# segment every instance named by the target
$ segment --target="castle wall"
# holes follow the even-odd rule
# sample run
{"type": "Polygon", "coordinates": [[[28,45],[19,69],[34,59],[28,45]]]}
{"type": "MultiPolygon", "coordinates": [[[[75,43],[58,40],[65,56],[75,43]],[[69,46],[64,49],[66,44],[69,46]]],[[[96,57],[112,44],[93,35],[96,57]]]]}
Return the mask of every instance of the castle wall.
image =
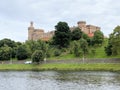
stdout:
{"type": "Polygon", "coordinates": [[[89,34],[93,33],[97,30],[100,30],[100,27],[92,25],[86,25],[86,22],[84,21],[79,21],[78,24],[78,26],[84,33],[89,34]]]}
{"type": "MultiPolygon", "coordinates": [[[[45,33],[43,29],[34,29],[33,24],[33,22],[31,22],[30,25],[30,27],[28,27],[28,40],[39,40],[40,39],[46,41],[50,40],[53,36],[54,35],[54,31],[49,32],[45,33]]],[[[70,30],[72,31],[77,27],[78,27],[85,33],[89,36],[91,37],[94,36],[94,32],[97,30],[100,30],[100,27],[92,25],[86,25],[86,22],[84,21],[80,21],[76,24],[78,24],[78,26],[71,27],[70,30]]]]}

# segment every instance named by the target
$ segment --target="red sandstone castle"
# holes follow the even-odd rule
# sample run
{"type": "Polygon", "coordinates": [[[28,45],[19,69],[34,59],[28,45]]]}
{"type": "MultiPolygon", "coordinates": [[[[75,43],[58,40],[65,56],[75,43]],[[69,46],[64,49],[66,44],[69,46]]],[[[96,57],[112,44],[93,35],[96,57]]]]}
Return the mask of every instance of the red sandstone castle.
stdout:
{"type": "MultiPolygon", "coordinates": [[[[38,39],[46,41],[50,40],[53,36],[54,35],[54,31],[48,32],[45,33],[43,29],[35,29],[33,25],[33,22],[31,22],[29,27],[28,28],[28,40],[40,40],[38,39]]],[[[100,28],[100,27],[92,25],[86,25],[86,22],[84,21],[80,21],[76,24],[78,24],[78,26],[70,27],[71,32],[72,31],[77,27],[79,28],[90,37],[93,37],[94,36],[94,32],[101,29],[100,28]]]]}

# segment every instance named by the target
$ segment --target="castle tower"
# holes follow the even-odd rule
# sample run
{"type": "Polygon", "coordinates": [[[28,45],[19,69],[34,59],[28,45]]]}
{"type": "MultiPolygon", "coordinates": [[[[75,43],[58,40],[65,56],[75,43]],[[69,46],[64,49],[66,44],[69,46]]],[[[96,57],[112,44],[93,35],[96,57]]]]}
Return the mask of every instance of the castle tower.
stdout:
{"type": "Polygon", "coordinates": [[[84,21],[78,21],[78,23],[77,23],[79,28],[86,27],[86,22],[84,21]]]}
{"type": "Polygon", "coordinates": [[[80,27],[81,31],[85,32],[86,30],[86,22],[84,21],[78,21],[78,24],[77,22],[79,29],[80,27]]]}
{"type": "Polygon", "coordinates": [[[28,28],[28,40],[33,40],[33,36],[34,32],[33,22],[31,20],[30,25],[28,28]]]}

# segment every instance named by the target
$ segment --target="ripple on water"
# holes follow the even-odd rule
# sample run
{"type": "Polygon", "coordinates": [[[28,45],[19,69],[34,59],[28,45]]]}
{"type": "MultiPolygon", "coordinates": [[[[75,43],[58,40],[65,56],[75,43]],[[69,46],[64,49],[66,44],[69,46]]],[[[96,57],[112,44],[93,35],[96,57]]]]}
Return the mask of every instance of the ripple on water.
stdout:
{"type": "Polygon", "coordinates": [[[15,71],[9,71],[11,72],[4,71],[6,72],[0,72],[0,90],[120,90],[120,73],[112,72],[89,72],[91,71],[83,72],[81,70],[81,72],[59,71],[60,72],[54,71],[42,71],[38,72],[32,71],[19,72],[15,71]]]}

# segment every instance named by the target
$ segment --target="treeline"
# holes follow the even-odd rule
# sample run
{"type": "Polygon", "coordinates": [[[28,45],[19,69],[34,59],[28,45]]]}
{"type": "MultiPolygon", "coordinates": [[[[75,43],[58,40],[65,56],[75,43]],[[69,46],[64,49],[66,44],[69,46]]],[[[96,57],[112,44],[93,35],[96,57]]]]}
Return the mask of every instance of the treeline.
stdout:
{"type": "Polygon", "coordinates": [[[33,53],[37,50],[41,50],[43,53],[43,55],[44,57],[57,56],[61,55],[63,53],[74,53],[76,57],[77,56],[81,56],[79,55],[88,53],[88,46],[92,46],[96,44],[97,44],[101,45],[103,42],[104,36],[103,38],[103,33],[100,31],[99,30],[95,32],[95,34],[93,38],[90,38],[83,32],[78,28],[74,28],[76,29],[72,31],[74,32],[71,32],[69,27],[67,23],[65,22],[59,22],[55,27],[56,31],[54,36],[50,41],[46,42],[40,40],[36,41],[26,41],[25,43],[17,42],[14,41],[9,39],[4,39],[0,40],[0,60],[9,60],[13,58],[15,58],[19,60],[28,59],[26,58],[31,58],[33,53]]]}
{"type": "MultiPolygon", "coordinates": [[[[36,41],[30,40],[23,43],[19,42],[16,42],[12,40],[8,39],[4,39],[0,40],[0,60],[9,60],[14,58],[19,60],[23,60],[28,58],[32,58],[34,60],[32,61],[39,60],[37,61],[38,63],[40,59],[42,60],[45,58],[56,56],[60,56],[62,54],[66,54],[70,53],[75,55],[75,57],[79,57],[84,56],[91,53],[95,54],[95,48],[93,48],[93,47],[98,47],[102,46],[104,41],[104,37],[103,33],[99,30],[95,31],[93,37],[89,37],[83,32],[82,32],[80,28],[76,28],[71,32],[69,27],[67,23],[65,22],[58,22],[56,26],[55,27],[55,33],[53,37],[50,41],[42,41],[40,40],[36,41]],[[92,49],[90,49],[91,47],[92,47],[92,49]]],[[[105,48],[105,51],[107,55],[115,55],[120,54],[120,26],[118,26],[114,29],[113,33],[111,33],[108,44],[105,48]]]]}

